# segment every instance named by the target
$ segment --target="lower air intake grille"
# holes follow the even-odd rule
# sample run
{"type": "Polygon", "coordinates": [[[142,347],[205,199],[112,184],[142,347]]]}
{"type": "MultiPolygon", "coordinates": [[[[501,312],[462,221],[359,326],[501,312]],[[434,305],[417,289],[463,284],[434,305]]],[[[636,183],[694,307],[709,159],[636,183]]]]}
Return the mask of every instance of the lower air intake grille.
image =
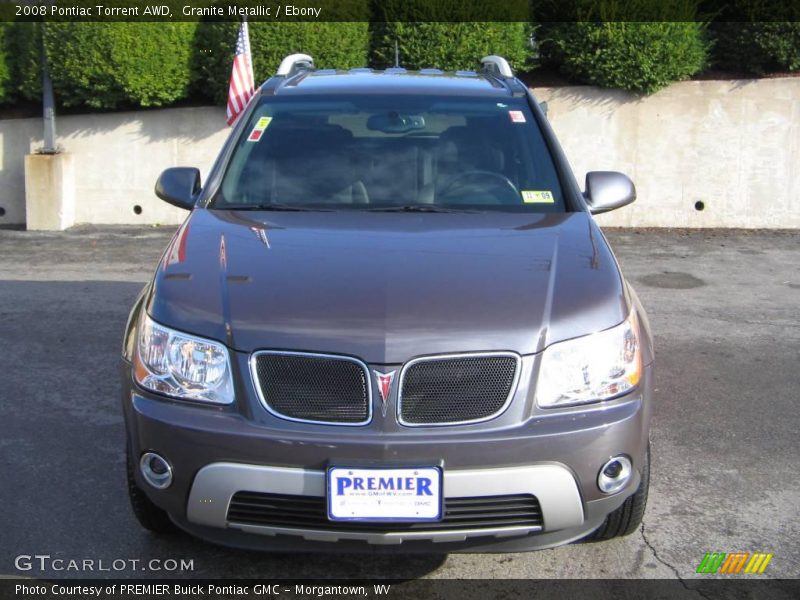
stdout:
{"type": "Polygon", "coordinates": [[[406,425],[456,424],[490,419],[503,410],[513,391],[518,367],[518,358],[512,354],[487,354],[423,359],[410,363],[401,376],[399,405],[400,421],[406,425]]]}
{"type": "Polygon", "coordinates": [[[262,400],[274,414],[294,420],[338,424],[364,424],[370,420],[370,384],[365,366],[356,360],[344,357],[321,355],[262,352],[254,355],[253,364],[254,378],[259,389],[262,400]]]}
{"type": "Polygon", "coordinates": [[[235,494],[228,506],[227,521],[239,523],[271,527],[356,532],[424,531],[488,529],[511,527],[542,527],[543,521],[539,502],[535,496],[524,494],[481,497],[445,498],[443,521],[412,523],[337,522],[327,520],[326,498],[320,497],[259,493],[242,491],[235,494]]]}

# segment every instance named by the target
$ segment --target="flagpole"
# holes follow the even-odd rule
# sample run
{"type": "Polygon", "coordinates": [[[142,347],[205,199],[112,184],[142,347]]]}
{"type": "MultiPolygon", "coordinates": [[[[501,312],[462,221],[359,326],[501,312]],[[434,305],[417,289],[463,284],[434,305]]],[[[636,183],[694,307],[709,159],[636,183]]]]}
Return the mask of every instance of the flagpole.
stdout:
{"type": "Polygon", "coordinates": [[[43,124],[44,128],[43,137],[44,144],[41,152],[44,154],[54,154],[58,153],[56,146],[56,130],[54,100],[52,81],[50,77],[47,53],[44,40],[46,23],[42,23],[42,28],[41,53],[43,124]]]}

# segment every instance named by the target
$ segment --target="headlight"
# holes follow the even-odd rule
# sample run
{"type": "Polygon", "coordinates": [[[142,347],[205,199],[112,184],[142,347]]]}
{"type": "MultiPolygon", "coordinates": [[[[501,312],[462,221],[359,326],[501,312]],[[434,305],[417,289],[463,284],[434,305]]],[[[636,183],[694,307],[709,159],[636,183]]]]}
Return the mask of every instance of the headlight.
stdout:
{"type": "Polygon", "coordinates": [[[621,324],[610,329],[550,346],[543,353],[536,390],[536,401],[539,407],[550,408],[606,400],[620,395],[634,388],[640,380],[642,369],[638,327],[638,320],[632,311],[628,318],[621,324]]]}
{"type": "Polygon", "coordinates": [[[222,404],[233,403],[233,388],[228,351],[224,345],[169,329],[152,321],[147,315],[143,315],[139,328],[134,361],[134,376],[137,383],[146,389],[180,398],[222,404]]]}

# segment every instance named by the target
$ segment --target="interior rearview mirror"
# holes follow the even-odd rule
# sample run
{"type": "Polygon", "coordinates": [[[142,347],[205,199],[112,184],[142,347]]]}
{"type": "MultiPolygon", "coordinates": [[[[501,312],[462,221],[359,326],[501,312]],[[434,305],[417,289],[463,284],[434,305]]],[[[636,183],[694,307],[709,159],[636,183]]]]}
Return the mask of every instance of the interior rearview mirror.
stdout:
{"type": "Polygon", "coordinates": [[[372,131],[379,131],[385,133],[406,133],[412,131],[425,129],[425,120],[423,115],[400,114],[393,112],[382,114],[375,114],[370,116],[367,121],[367,128],[372,131]]]}
{"type": "Polygon", "coordinates": [[[193,167],[175,167],[164,170],[159,177],[155,186],[155,194],[161,199],[177,207],[190,210],[194,207],[196,197],[201,188],[201,180],[200,171],[193,167]]]}
{"type": "Polygon", "coordinates": [[[624,174],[611,171],[594,171],[586,174],[586,188],[584,196],[592,214],[598,214],[610,211],[632,203],[636,198],[636,191],[633,182],[624,174]]]}

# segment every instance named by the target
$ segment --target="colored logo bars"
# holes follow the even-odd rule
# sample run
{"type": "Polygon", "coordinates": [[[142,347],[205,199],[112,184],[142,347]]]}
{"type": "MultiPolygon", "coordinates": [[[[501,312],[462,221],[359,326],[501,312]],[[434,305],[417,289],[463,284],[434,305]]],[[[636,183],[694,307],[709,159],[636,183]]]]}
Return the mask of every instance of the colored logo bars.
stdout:
{"type": "Polygon", "coordinates": [[[762,574],[773,557],[773,553],[757,553],[742,552],[738,553],[706,553],[703,559],[697,568],[695,572],[709,574],[713,573],[728,574],[762,574]]]}

